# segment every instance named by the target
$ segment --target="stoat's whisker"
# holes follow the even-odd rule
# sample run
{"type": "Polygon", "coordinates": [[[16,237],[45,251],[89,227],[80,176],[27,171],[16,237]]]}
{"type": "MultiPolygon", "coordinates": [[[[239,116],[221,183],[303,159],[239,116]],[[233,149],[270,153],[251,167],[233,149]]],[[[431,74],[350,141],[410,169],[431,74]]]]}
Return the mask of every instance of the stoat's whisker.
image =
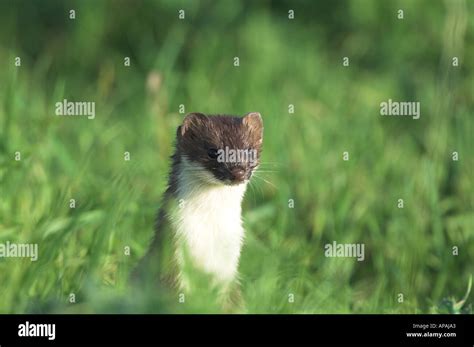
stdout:
{"type": "Polygon", "coordinates": [[[254,193],[254,203],[255,201],[255,190],[258,189],[261,196],[262,194],[263,196],[263,191],[261,187],[258,184],[257,186],[253,180],[250,180],[249,182],[249,186],[250,186],[254,193]]]}
{"type": "Polygon", "coordinates": [[[258,179],[262,180],[266,183],[270,185],[276,189],[278,189],[274,184],[264,178],[263,178],[259,176],[254,173],[254,175],[253,176],[258,179]]]}

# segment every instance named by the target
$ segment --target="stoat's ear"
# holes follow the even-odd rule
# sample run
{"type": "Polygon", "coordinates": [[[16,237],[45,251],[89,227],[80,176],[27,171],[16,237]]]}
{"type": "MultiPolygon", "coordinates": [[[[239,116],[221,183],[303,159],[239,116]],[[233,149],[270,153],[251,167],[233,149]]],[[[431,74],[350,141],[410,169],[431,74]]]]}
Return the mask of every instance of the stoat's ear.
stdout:
{"type": "Polygon", "coordinates": [[[207,121],[207,117],[204,114],[200,113],[189,113],[184,119],[182,125],[178,127],[177,134],[178,136],[182,136],[192,128],[198,126],[204,122],[207,121]]]}
{"type": "Polygon", "coordinates": [[[243,117],[243,124],[250,128],[257,129],[263,129],[263,121],[261,116],[260,113],[256,112],[250,112],[243,117]]]}
{"type": "Polygon", "coordinates": [[[261,116],[260,113],[256,112],[250,112],[243,117],[242,122],[249,130],[251,132],[257,135],[258,139],[257,141],[259,145],[260,144],[262,143],[263,135],[263,121],[261,116]]]}

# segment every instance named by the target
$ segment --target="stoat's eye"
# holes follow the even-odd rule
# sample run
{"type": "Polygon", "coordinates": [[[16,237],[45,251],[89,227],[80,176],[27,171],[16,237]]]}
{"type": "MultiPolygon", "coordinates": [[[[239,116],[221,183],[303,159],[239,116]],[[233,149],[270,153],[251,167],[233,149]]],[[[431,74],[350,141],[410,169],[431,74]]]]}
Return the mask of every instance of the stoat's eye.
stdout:
{"type": "Polygon", "coordinates": [[[209,148],[207,154],[208,152],[208,156],[212,159],[216,159],[218,156],[218,150],[215,148],[209,148]]]}

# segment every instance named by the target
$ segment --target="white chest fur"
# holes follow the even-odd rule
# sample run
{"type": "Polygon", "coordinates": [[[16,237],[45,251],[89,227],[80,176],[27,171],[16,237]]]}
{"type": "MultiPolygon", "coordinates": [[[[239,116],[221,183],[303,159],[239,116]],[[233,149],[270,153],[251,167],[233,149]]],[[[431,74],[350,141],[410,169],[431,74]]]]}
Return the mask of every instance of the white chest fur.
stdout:
{"type": "MultiPolygon", "coordinates": [[[[244,235],[241,218],[241,204],[246,188],[246,183],[234,186],[205,184],[198,184],[196,174],[202,180],[212,180],[207,172],[197,171],[195,167],[187,166],[188,170],[184,169],[180,174],[177,193],[178,205],[173,214],[172,222],[181,247],[186,247],[186,253],[190,256],[194,266],[211,275],[220,283],[228,283],[236,277],[242,242],[244,235]]],[[[184,165],[191,165],[186,161],[184,165]]]]}

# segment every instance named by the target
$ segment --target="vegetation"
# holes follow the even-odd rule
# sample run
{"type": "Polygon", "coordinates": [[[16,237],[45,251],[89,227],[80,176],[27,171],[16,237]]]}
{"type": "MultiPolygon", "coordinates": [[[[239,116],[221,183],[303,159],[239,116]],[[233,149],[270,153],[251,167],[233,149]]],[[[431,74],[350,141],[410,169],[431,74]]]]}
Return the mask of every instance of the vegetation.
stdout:
{"type": "Polygon", "coordinates": [[[473,117],[474,21],[474,2],[457,1],[261,1],[44,1],[39,3],[28,1],[0,1],[0,242],[38,243],[39,259],[0,258],[0,312],[217,312],[202,296],[179,303],[176,297],[159,293],[149,296],[131,295],[127,287],[130,272],[146,250],[153,231],[153,223],[166,182],[176,128],[183,118],[180,105],[188,112],[240,114],[259,110],[265,125],[263,164],[244,201],[246,236],[240,267],[243,296],[249,313],[386,313],[469,312],[473,296],[464,298],[472,274],[474,254],[473,117]],[[380,116],[380,103],[389,99],[421,102],[421,118],[380,116]],[[64,100],[95,102],[95,118],[55,115],[55,104],[64,100]],[[365,244],[365,259],[325,257],[324,246],[331,242],[365,244]],[[178,10],[185,9],[185,19],[178,19],[178,10]],[[294,10],[295,19],[288,19],[289,8],[294,10]],[[404,10],[404,19],[398,19],[398,9],[404,10]],[[15,66],[15,57],[21,57],[21,66],[15,66]],[[130,66],[124,66],[124,57],[130,57],[130,66]],[[343,57],[349,57],[349,66],[343,66],[343,57]],[[459,66],[453,66],[453,57],[459,57],[459,66]],[[130,152],[130,161],[124,160],[124,152],[130,152]],[[75,9],[75,19],[70,19],[70,9],[75,9]],[[343,160],[343,152],[348,152],[350,160],[343,160]]]}

